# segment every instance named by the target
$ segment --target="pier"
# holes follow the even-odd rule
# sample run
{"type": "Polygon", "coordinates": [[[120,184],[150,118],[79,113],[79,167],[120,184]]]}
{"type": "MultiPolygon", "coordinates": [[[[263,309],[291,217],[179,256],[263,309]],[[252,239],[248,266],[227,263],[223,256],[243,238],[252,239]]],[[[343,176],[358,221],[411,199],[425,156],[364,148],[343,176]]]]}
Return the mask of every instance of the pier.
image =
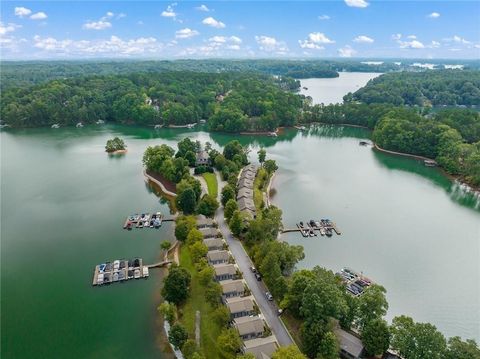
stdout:
{"type": "Polygon", "coordinates": [[[318,221],[312,220],[305,222],[300,222],[296,224],[296,228],[285,228],[280,232],[283,233],[300,232],[303,237],[311,237],[318,236],[318,232],[322,236],[331,237],[333,233],[341,236],[341,232],[335,223],[327,219],[322,219],[318,221]]]}
{"type": "Polygon", "coordinates": [[[156,229],[160,228],[163,222],[168,222],[175,221],[176,216],[169,218],[165,218],[161,212],[151,213],[146,212],[141,214],[134,214],[127,217],[123,225],[124,229],[130,230],[134,228],[156,228],[156,229]]]}
{"type": "Polygon", "coordinates": [[[133,279],[147,279],[149,276],[149,269],[156,268],[161,268],[167,266],[173,262],[170,260],[166,260],[150,264],[144,264],[142,258],[136,258],[132,260],[115,260],[111,262],[106,262],[95,266],[92,284],[94,286],[100,286],[113,283],[124,282],[133,279]]]}

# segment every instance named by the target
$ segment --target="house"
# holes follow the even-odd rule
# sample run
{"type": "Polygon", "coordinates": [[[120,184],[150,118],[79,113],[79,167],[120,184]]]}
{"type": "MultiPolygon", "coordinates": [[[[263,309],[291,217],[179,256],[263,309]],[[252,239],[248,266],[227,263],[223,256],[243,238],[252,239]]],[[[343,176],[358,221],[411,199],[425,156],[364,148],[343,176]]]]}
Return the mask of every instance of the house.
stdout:
{"type": "Polygon", "coordinates": [[[233,319],[248,316],[254,314],[254,303],[251,297],[235,297],[233,298],[227,298],[225,302],[228,309],[233,319]]]}
{"type": "Polygon", "coordinates": [[[246,178],[253,181],[255,178],[255,173],[251,171],[245,171],[244,169],[240,175],[240,179],[246,178]]]}
{"type": "Polygon", "coordinates": [[[339,328],[334,331],[339,343],[340,353],[341,358],[348,359],[358,359],[362,357],[364,351],[364,347],[361,339],[354,335],[340,328],[339,328]]]}
{"type": "Polygon", "coordinates": [[[222,295],[226,298],[239,297],[243,295],[244,293],[245,287],[243,281],[244,280],[239,279],[237,280],[226,280],[221,282],[220,284],[222,288],[222,295]]]}
{"type": "Polygon", "coordinates": [[[215,273],[215,279],[216,281],[220,281],[229,280],[235,278],[237,271],[237,270],[234,264],[218,264],[213,266],[215,273]]]}
{"type": "Polygon", "coordinates": [[[209,251],[214,250],[219,250],[223,249],[224,243],[224,242],[222,239],[218,238],[206,238],[208,239],[204,239],[203,242],[207,247],[209,251]]]}
{"type": "Polygon", "coordinates": [[[208,154],[207,151],[203,150],[196,152],[196,158],[195,165],[198,166],[208,166],[210,163],[210,159],[208,154]]]}
{"type": "Polygon", "coordinates": [[[238,318],[234,320],[234,326],[237,330],[242,340],[247,340],[254,339],[259,337],[263,335],[264,329],[264,320],[257,316],[252,317],[244,317],[238,318]]]}
{"type": "Polygon", "coordinates": [[[253,189],[254,183],[253,185],[253,181],[247,178],[240,178],[240,180],[238,182],[238,187],[239,189],[243,187],[251,189],[253,189]]]}
{"type": "Polygon", "coordinates": [[[199,230],[202,234],[204,239],[211,238],[215,238],[217,237],[219,233],[217,229],[215,228],[203,228],[199,230]]]}
{"type": "Polygon", "coordinates": [[[246,209],[249,209],[254,211],[256,210],[254,202],[252,198],[240,198],[237,202],[239,211],[242,211],[246,209]]]}
{"type": "Polygon", "coordinates": [[[215,226],[215,222],[211,219],[204,216],[198,216],[196,220],[196,225],[197,229],[207,228],[211,228],[215,226]]]}
{"type": "Polygon", "coordinates": [[[207,259],[209,264],[213,265],[217,264],[228,263],[229,259],[230,256],[228,251],[224,250],[212,250],[214,251],[209,251],[207,254],[207,259]]]}
{"type": "Polygon", "coordinates": [[[237,200],[239,200],[241,198],[246,198],[253,199],[253,190],[245,187],[243,187],[239,189],[237,196],[237,200]]]}
{"type": "Polygon", "coordinates": [[[243,350],[246,353],[252,353],[256,359],[262,359],[271,358],[272,354],[277,350],[279,346],[274,336],[270,336],[265,338],[258,338],[244,341],[244,345],[243,350]]]}

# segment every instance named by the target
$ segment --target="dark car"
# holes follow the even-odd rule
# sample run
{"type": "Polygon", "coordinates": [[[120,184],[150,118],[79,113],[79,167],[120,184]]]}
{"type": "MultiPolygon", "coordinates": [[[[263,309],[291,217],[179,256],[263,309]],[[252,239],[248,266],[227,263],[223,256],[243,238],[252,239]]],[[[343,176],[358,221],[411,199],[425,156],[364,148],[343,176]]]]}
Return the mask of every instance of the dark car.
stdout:
{"type": "Polygon", "coordinates": [[[261,281],[262,278],[260,274],[259,273],[255,273],[255,279],[256,277],[257,281],[261,281]]]}

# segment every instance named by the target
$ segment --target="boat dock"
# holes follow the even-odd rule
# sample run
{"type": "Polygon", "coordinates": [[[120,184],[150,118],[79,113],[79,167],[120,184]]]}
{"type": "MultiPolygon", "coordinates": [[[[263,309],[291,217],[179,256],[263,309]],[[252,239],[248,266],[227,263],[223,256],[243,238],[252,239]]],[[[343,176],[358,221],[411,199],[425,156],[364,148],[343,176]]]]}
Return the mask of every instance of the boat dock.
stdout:
{"type": "Polygon", "coordinates": [[[300,222],[296,224],[296,228],[287,228],[280,231],[283,233],[296,232],[300,232],[303,237],[312,237],[320,235],[323,236],[331,237],[333,233],[341,236],[341,232],[334,222],[328,219],[322,219],[318,221],[312,220],[305,222],[300,222]]]}
{"type": "Polygon", "coordinates": [[[154,268],[160,268],[168,265],[173,262],[169,260],[162,261],[148,265],[143,263],[143,258],[135,258],[131,260],[115,260],[111,262],[106,262],[95,266],[92,284],[94,286],[106,285],[111,283],[122,282],[132,279],[147,279],[149,276],[149,269],[154,268]]]}
{"type": "Polygon", "coordinates": [[[134,214],[127,217],[123,225],[124,229],[130,230],[134,228],[156,228],[156,229],[160,228],[163,222],[170,222],[176,220],[176,216],[169,218],[165,218],[161,212],[151,213],[146,212],[141,214],[134,214]]]}
{"type": "Polygon", "coordinates": [[[351,269],[347,268],[341,268],[343,269],[335,274],[339,276],[346,286],[346,291],[350,294],[357,297],[362,295],[366,289],[374,283],[372,280],[364,276],[363,273],[359,273],[351,269]]]}

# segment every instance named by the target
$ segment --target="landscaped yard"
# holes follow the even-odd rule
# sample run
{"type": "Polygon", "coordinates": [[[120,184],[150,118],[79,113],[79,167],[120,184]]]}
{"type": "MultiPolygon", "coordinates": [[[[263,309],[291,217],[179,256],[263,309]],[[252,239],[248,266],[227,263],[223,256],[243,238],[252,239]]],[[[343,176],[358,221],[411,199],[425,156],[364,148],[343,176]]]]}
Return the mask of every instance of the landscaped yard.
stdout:
{"type": "Polygon", "coordinates": [[[216,175],[213,173],[203,173],[202,175],[205,180],[207,183],[208,190],[209,194],[213,196],[215,198],[217,198],[218,189],[218,185],[216,175]]]}
{"type": "Polygon", "coordinates": [[[217,339],[222,329],[215,321],[211,319],[214,309],[205,299],[205,288],[199,282],[197,276],[197,272],[192,262],[189,250],[186,246],[182,246],[180,250],[180,266],[188,270],[192,276],[190,294],[185,304],[178,308],[181,315],[180,322],[184,325],[188,332],[191,339],[195,339],[195,314],[197,310],[200,311],[201,319],[201,349],[207,358],[219,358],[219,351],[216,344],[217,339]]]}

